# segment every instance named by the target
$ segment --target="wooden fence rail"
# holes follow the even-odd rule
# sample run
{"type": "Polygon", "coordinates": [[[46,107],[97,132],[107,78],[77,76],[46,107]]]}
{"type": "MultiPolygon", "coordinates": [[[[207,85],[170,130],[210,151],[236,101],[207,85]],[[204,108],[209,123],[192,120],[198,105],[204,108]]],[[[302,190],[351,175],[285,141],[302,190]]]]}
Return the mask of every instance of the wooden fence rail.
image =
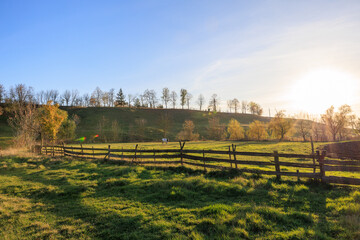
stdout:
{"type": "Polygon", "coordinates": [[[185,142],[180,142],[180,149],[139,149],[137,144],[134,149],[111,149],[110,145],[106,148],[87,148],[82,146],[78,147],[66,146],[62,145],[37,147],[39,153],[54,156],[68,156],[87,159],[102,159],[106,161],[115,163],[124,162],[139,164],[153,164],[157,165],[166,164],[177,164],[194,166],[203,168],[206,172],[206,168],[213,169],[228,170],[234,168],[241,172],[253,173],[258,174],[275,175],[280,180],[282,176],[289,176],[318,179],[323,182],[330,183],[360,185],[360,179],[337,176],[326,176],[326,172],[336,172],[340,173],[349,172],[360,173],[360,161],[350,160],[343,160],[325,159],[325,152],[317,152],[309,155],[301,154],[286,154],[275,151],[273,153],[251,152],[244,152],[236,151],[236,145],[229,146],[228,150],[198,150],[184,149],[185,142]],[[248,159],[248,157],[257,157],[257,160],[248,159]]]}

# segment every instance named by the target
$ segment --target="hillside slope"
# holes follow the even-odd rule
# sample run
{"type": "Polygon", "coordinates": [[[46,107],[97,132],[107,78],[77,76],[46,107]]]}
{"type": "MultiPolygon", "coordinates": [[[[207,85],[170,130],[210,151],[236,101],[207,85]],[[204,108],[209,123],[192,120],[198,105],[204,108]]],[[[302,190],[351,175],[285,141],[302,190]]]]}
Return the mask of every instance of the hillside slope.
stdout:
{"type": "Polygon", "coordinates": [[[77,136],[90,138],[99,133],[100,137],[104,138],[108,141],[116,141],[112,127],[114,120],[118,123],[120,130],[119,141],[143,141],[160,140],[164,135],[164,126],[166,122],[162,119],[167,118],[169,126],[167,136],[171,140],[175,140],[176,135],[180,131],[185,120],[192,120],[195,125],[195,131],[199,133],[201,137],[207,138],[207,129],[209,119],[215,116],[220,119],[221,124],[227,125],[231,118],[238,120],[245,127],[255,120],[268,122],[271,118],[247,114],[223,113],[216,113],[193,110],[169,109],[140,109],[118,108],[109,108],[103,107],[95,108],[62,108],[68,112],[71,117],[74,113],[80,117],[80,122],[77,131],[77,136]],[[104,126],[103,131],[98,127],[101,121],[104,126]]]}

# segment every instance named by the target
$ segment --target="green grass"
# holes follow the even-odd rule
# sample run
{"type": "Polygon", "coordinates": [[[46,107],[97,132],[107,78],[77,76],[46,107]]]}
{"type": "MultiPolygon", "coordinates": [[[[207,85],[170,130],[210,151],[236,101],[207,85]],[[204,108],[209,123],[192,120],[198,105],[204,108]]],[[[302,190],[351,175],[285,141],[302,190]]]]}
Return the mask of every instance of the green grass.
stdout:
{"type": "Polygon", "coordinates": [[[277,181],[273,178],[267,178],[256,175],[231,172],[204,172],[178,167],[159,168],[151,167],[110,165],[95,162],[64,159],[1,157],[0,162],[0,239],[7,239],[360,239],[360,192],[358,188],[330,186],[314,182],[277,181]]]}

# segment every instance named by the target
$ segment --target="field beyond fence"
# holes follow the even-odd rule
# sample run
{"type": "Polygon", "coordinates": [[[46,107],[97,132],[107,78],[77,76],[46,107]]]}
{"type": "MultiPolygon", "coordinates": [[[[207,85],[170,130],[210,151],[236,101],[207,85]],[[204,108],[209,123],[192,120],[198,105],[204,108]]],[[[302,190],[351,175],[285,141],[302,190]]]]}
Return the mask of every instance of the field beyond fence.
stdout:
{"type": "Polygon", "coordinates": [[[175,149],[140,149],[137,144],[132,148],[112,149],[110,144],[107,148],[87,148],[82,146],[78,147],[60,145],[54,146],[38,146],[35,148],[36,152],[52,156],[67,156],[85,159],[100,160],[111,163],[122,163],[148,165],[174,165],[189,166],[202,169],[206,172],[208,169],[227,170],[235,170],[247,173],[271,175],[275,175],[278,180],[283,176],[302,178],[308,178],[327,183],[331,183],[355,185],[360,185],[360,178],[354,177],[344,177],[352,172],[355,177],[360,171],[360,161],[348,159],[346,160],[326,158],[326,151],[317,151],[311,154],[287,154],[275,152],[249,152],[237,151],[234,144],[229,146],[227,150],[199,150],[185,149],[185,142],[179,142],[179,148],[175,149]]]}

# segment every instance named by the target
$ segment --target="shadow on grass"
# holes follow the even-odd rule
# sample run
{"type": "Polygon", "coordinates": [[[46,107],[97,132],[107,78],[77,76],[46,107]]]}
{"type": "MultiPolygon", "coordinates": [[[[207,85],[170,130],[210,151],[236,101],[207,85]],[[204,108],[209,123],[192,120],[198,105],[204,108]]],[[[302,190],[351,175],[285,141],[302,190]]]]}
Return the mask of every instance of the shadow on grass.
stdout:
{"type": "MultiPolygon", "coordinates": [[[[92,235],[103,238],[138,238],[157,239],[165,236],[161,230],[154,231],[152,227],[145,224],[142,215],[130,216],[123,217],[113,212],[106,212],[85,206],[83,202],[84,195],[95,199],[112,198],[126,199],[130,201],[146,204],[150,207],[160,204],[172,208],[183,208],[193,211],[205,211],[207,207],[218,204],[233,206],[249,206],[239,212],[244,215],[253,214],[255,206],[273,207],[279,208],[290,216],[284,219],[280,218],[278,213],[269,213],[261,209],[257,212],[268,219],[277,223],[279,228],[292,228],[302,226],[310,227],[315,223],[312,214],[319,215],[319,220],[314,229],[320,233],[326,233],[334,227],[327,220],[326,216],[329,211],[326,207],[326,199],[340,197],[350,193],[348,188],[338,188],[313,182],[308,182],[300,184],[292,181],[277,181],[273,178],[267,179],[255,174],[251,175],[244,174],[237,171],[215,171],[204,174],[202,170],[196,170],[183,167],[145,167],[137,168],[129,166],[115,168],[107,164],[101,164],[92,166],[85,162],[74,164],[70,161],[44,159],[31,162],[34,166],[44,165],[54,171],[52,177],[56,176],[56,170],[62,170],[57,179],[49,179],[48,170],[41,170],[28,174],[26,170],[21,168],[10,171],[1,171],[1,175],[16,176],[26,181],[37,182],[49,186],[56,186],[59,190],[55,192],[34,193],[27,195],[35,201],[40,201],[51,208],[51,213],[61,217],[79,219],[94,226],[92,235]],[[61,176],[65,172],[78,175],[85,174],[76,184],[72,183],[69,178],[80,178],[76,176],[61,176]],[[85,181],[95,181],[95,185],[88,185],[85,181]],[[294,223],[295,219],[300,219],[298,223],[294,223]],[[304,211],[309,216],[304,216],[304,211]]],[[[29,163],[28,159],[20,158],[13,158],[14,163],[29,163]]],[[[248,231],[255,233],[259,230],[255,228],[248,231]]]]}

